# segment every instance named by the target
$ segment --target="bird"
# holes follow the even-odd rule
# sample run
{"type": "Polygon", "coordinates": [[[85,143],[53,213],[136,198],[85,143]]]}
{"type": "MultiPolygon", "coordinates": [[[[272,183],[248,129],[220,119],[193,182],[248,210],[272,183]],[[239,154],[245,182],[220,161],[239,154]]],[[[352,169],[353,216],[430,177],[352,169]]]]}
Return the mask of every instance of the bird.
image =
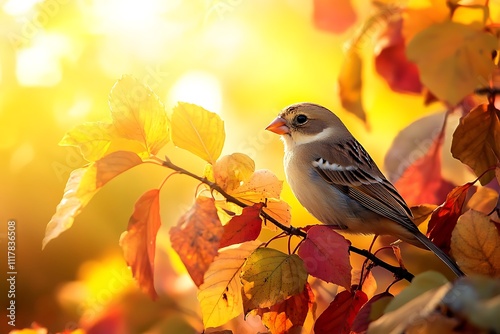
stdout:
{"type": "Polygon", "coordinates": [[[280,135],[284,144],[284,167],[287,181],[292,191],[302,206],[323,224],[332,225],[346,233],[361,234],[390,235],[418,247],[430,250],[458,276],[464,276],[463,272],[453,260],[422,233],[414,223],[412,212],[398,191],[384,175],[364,148],[353,136],[337,115],[328,109],[318,104],[305,102],[289,105],[265,129],[280,135]]]}

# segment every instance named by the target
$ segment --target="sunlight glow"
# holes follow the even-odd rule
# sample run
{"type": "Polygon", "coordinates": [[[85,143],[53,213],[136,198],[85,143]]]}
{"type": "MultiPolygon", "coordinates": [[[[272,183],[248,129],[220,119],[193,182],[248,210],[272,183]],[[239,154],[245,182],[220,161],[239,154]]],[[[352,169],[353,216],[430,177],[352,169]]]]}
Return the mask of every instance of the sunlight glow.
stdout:
{"type": "Polygon", "coordinates": [[[36,4],[42,2],[42,0],[9,0],[3,5],[3,9],[7,14],[12,15],[21,15],[26,13],[33,9],[36,4]]]}
{"type": "Polygon", "coordinates": [[[16,173],[31,162],[32,162],[35,156],[35,152],[32,144],[28,143],[24,143],[15,150],[12,155],[10,161],[10,169],[12,173],[16,173]]]}
{"type": "Polygon", "coordinates": [[[52,86],[57,84],[62,78],[61,58],[71,53],[71,48],[68,44],[67,38],[61,35],[43,35],[34,41],[31,47],[19,50],[17,56],[16,72],[17,78],[20,84],[26,86],[52,86]]]}
{"type": "Polygon", "coordinates": [[[173,106],[177,104],[178,101],[192,103],[200,105],[208,110],[216,113],[220,113],[222,106],[222,95],[221,88],[218,78],[208,72],[200,71],[191,71],[186,73],[178,79],[168,94],[167,105],[173,106]]]}

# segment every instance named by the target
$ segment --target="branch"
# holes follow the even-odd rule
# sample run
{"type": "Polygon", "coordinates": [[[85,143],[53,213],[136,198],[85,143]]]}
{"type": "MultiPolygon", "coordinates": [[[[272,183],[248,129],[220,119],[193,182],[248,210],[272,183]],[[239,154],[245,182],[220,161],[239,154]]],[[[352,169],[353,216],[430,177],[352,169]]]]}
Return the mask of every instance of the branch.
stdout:
{"type": "MultiPolygon", "coordinates": [[[[177,172],[191,177],[209,186],[211,189],[216,191],[222,195],[227,201],[235,204],[243,208],[249,206],[249,205],[230,195],[217,184],[203,177],[201,177],[181,167],[174,164],[166,156],[165,161],[161,161],[162,165],[177,172]]],[[[411,282],[414,277],[415,276],[403,268],[391,265],[375,256],[367,250],[357,248],[352,245],[348,247],[351,252],[356,253],[365,257],[372,261],[374,265],[379,266],[393,273],[396,279],[404,279],[411,282]]],[[[265,220],[270,222],[288,234],[306,238],[307,234],[299,228],[284,225],[274,218],[262,210],[261,215],[265,220]]]]}

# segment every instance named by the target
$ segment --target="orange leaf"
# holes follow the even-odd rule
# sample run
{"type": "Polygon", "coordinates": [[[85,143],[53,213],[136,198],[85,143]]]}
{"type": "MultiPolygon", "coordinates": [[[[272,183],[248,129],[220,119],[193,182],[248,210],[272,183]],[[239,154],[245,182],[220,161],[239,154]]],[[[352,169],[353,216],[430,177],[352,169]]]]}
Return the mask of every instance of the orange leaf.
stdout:
{"type": "Polygon", "coordinates": [[[342,107],[355,115],[363,121],[366,122],[366,114],[362,104],[362,59],[358,52],[351,50],[346,53],[338,78],[338,85],[340,98],[342,107]]]}
{"type": "Polygon", "coordinates": [[[347,334],[349,333],[355,317],[359,310],[367,301],[367,295],[362,291],[358,290],[352,293],[346,290],[344,290],[336,295],[336,297],[323,313],[318,318],[314,327],[315,334],[328,334],[332,333],[347,334]]]}
{"type": "Polygon", "coordinates": [[[307,233],[307,238],[300,246],[298,254],[304,261],[307,270],[309,274],[325,281],[339,285],[349,290],[351,285],[351,272],[352,268],[350,263],[349,250],[350,243],[342,236],[327,226],[316,225],[310,228],[307,233]]]}
{"type": "MultiPolygon", "coordinates": [[[[500,160],[500,111],[496,109],[493,105],[483,104],[471,110],[466,116],[461,118],[460,122],[453,135],[453,139],[451,148],[451,152],[454,157],[473,169],[476,175],[478,176],[485,172],[488,168],[495,166],[500,160]]],[[[494,171],[490,171],[481,177],[480,181],[482,185],[489,183],[495,176],[494,171]]]]}
{"type": "Polygon", "coordinates": [[[72,226],[75,218],[88,203],[98,190],[113,178],[131,168],[141,163],[142,161],[137,154],[125,151],[118,151],[110,154],[84,168],[80,168],[73,171],[70,176],[65,188],[63,197],[56,209],[56,213],[52,217],[46,228],[45,236],[42,243],[42,249],[46,246],[49,241],[57,237],[72,226]]]}
{"type": "Polygon", "coordinates": [[[474,183],[467,183],[462,186],[454,188],[448,195],[444,204],[436,209],[433,213],[429,222],[428,227],[427,234],[433,243],[447,253],[449,254],[451,234],[461,214],[467,193],[467,192],[474,183]]]}
{"type": "Polygon", "coordinates": [[[320,29],[339,34],[343,32],[356,22],[357,16],[356,12],[355,12],[350,0],[335,2],[328,0],[314,0],[314,7],[313,16],[315,25],[320,29]]]}
{"type": "Polygon", "coordinates": [[[157,296],[154,286],[154,264],[156,245],[156,236],[161,224],[159,197],[159,189],[152,189],[143,194],[136,203],[132,216],[130,217],[127,231],[123,233],[120,239],[120,245],[123,249],[126,262],[132,268],[132,272],[142,289],[149,294],[155,300],[157,296]]]}
{"type": "Polygon", "coordinates": [[[217,254],[219,248],[220,240],[224,232],[224,230],[218,217],[214,199],[200,196],[196,200],[192,208],[180,218],[178,224],[170,229],[170,238],[173,249],[177,252],[194,282],[199,287],[203,282],[203,277],[205,273],[217,254]]]}
{"type": "Polygon", "coordinates": [[[469,210],[459,218],[451,237],[451,252],[459,265],[467,274],[479,274],[486,275],[491,277],[500,278],[500,236],[497,232],[495,224],[490,221],[490,217],[480,212],[473,210],[469,210]]]}
{"type": "Polygon", "coordinates": [[[282,302],[274,305],[268,308],[260,308],[256,310],[256,314],[260,316],[265,326],[274,334],[284,334],[295,328],[299,328],[303,325],[308,313],[313,311],[314,301],[314,295],[308,283],[306,283],[304,290],[302,293],[294,295],[282,302]]]}
{"type": "Polygon", "coordinates": [[[262,226],[262,220],[260,217],[260,212],[263,205],[262,203],[258,203],[250,207],[243,208],[243,211],[241,215],[233,217],[224,227],[224,232],[221,238],[219,247],[222,248],[231,245],[248,241],[253,241],[259,236],[262,226]]]}

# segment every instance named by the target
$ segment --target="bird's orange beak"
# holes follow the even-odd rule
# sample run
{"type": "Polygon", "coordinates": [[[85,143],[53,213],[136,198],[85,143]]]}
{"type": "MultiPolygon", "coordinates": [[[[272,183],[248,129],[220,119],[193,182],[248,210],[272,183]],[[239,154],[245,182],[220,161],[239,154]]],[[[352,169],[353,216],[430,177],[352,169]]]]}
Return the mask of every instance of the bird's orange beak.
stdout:
{"type": "Polygon", "coordinates": [[[286,121],[282,117],[278,117],[272,121],[266,128],[266,130],[273,132],[280,135],[287,134],[288,134],[290,130],[288,126],[286,125],[286,121]]]}

